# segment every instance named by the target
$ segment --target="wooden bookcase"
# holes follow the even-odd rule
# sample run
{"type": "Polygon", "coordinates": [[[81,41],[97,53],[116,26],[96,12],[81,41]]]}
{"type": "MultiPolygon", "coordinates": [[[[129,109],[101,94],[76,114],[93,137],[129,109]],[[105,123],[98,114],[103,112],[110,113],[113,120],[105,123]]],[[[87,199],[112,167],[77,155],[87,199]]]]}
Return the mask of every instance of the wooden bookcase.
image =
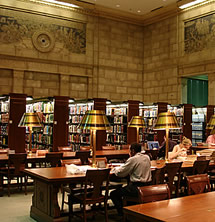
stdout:
{"type": "MultiPolygon", "coordinates": [[[[55,97],[41,98],[36,99],[29,101],[26,108],[27,112],[38,112],[41,118],[42,122],[44,126],[43,129],[33,132],[33,138],[32,142],[34,147],[40,149],[48,149],[51,151],[58,151],[58,146],[68,146],[68,122],[69,118],[68,109],[68,105],[69,97],[57,96],[53,96],[55,97]]],[[[26,138],[27,136],[29,134],[26,134],[26,138]]],[[[29,138],[25,141],[27,142],[29,138]]]]}
{"type": "Polygon", "coordinates": [[[25,129],[20,127],[18,127],[19,121],[21,120],[22,116],[25,112],[26,102],[26,96],[27,95],[23,94],[10,93],[9,95],[5,96],[8,106],[7,112],[2,113],[7,115],[8,116],[3,124],[4,124],[5,130],[5,137],[2,137],[5,141],[4,147],[3,145],[2,148],[10,148],[11,150],[15,150],[16,153],[21,153],[25,152],[25,129]]]}
{"type": "MultiPolygon", "coordinates": [[[[107,100],[103,98],[92,98],[94,99],[84,100],[77,100],[69,104],[69,129],[68,144],[73,147],[74,152],[75,151],[80,149],[80,146],[90,146],[90,130],[83,130],[77,129],[77,127],[84,115],[87,110],[101,110],[106,111],[106,102],[107,100]]],[[[102,131],[98,130],[96,134],[97,134],[96,139],[96,149],[101,151],[102,147],[106,144],[106,131],[102,131]]]]}

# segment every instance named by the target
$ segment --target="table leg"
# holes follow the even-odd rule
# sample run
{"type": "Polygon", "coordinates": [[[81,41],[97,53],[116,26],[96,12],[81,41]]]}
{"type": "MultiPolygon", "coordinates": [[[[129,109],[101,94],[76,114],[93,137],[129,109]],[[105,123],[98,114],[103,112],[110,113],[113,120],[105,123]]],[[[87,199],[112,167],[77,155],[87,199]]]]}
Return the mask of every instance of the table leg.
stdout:
{"type": "Polygon", "coordinates": [[[60,208],[58,202],[58,195],[60,184],[52,184],[46,183],[37,179],[35,179],[34,186],[34,193],[32,199],[32,203],[31,210],[30,214],[32,218],[36,219],[38,221],[48,221],[46,222],[53,221],[62,221],[62,218],[60,218],[60,208]]]}

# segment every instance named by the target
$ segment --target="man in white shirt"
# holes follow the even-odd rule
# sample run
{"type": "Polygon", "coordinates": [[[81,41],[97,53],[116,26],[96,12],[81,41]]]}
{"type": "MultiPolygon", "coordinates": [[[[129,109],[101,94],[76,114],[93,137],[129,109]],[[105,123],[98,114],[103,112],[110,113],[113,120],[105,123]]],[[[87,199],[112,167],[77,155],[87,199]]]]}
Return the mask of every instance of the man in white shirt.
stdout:
{"type": "Polygon", "coordinates": [[[126,186],[117,189],[111,192],[110,195],[111,199],[115,206],[117,210],[119,215],[122,215],[123,211],[122,212],[123,204],[122,200],[124,196],[129,196],[136,197],[138,196],[138,192],[137,187],[149,185],[151,184],[151,165],[149,156],[143,153],[141,153],[141,144],[133,143],[130,147],[130,157],[125,163],[125,164],[118,168],[113,169],[111,172],[115,174],[116,176],[121,177],[125,177],[129,175],[130,177],[130,183],[126,186]]]}

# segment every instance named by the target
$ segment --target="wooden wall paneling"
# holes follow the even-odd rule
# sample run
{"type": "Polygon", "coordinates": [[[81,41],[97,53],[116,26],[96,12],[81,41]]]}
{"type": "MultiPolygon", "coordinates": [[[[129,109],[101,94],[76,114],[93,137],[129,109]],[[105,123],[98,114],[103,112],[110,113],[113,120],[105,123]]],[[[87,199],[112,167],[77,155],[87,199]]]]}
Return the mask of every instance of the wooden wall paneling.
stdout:
{"type": "Polygon", "coordinates": [[[183,107],[184,107],[183,122],[183,136],[187,137],[188,138],[192,141],[192,104],[184,104],[183,107]]]}
{"type": "Polygon", "coordinates": [[[54,114],[53,133],[53,150],[54,152],[58,151],[58,146],[68,146],[68,130],[69,112],[69,106],[68,108],[69,102],[69,97],[59,96],[55,96],[54,99],[54,114]]]}
{"type": "Polygon", "coordinates": [[[22,94],[10,93],[9,95],[10,99],[9,116],[9,120],[8,139],[8,147],[13,150],[15,150],[16,153],[24,153],[25,151],[25,135],[26,129],[23,127],[18,127],[18,125],[23,115],[26,111],[26,94],[22,94]]]}
{"type": "MultiPolygon", "coordinates": [[[[104,147],[106,144],[106,131],[104,130],[98,130],[96,133],[96,150],[101,150],[103,145],[104,147]]],[[[107,99],[101,98],[96,98],[92,99],[94,100],[94,110],[103,110],[105,114],[106,110],[106,103],[107,99]]]]}
{"type": "MultiPolygon", "coordinates": [[[[129,123],[133,115],[134,116],[139,116],[139,103],[141,102],[137,101],[129,100],[128,103],[128,110],[127,119],[127,123],[129,123]]],[[[127,144],[131,144],[132,143],[137,142],[137,129],[132,127],[133,128],[128,127],[127,130],[127,144]]]]}
{"type": "MultiPolygon", "coordinates": [[[[167,112],[167,107],[168,103],[163,102],[159,102],[157,103],[158,107],[158,114],[162,112],[167,112]]],[[[160,145],[164,140],[164,137],[166,133],[165,130],[157,130],[157,139],[159,142],[160,145]]]]}

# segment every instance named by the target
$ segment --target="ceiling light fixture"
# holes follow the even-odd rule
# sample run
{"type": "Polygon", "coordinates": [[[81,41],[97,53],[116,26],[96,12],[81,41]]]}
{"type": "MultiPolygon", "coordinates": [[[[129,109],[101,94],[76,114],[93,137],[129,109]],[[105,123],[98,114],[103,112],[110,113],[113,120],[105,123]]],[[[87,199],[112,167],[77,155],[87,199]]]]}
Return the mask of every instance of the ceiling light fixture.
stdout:
{"type": "Polygon", "coordinates": [[[54,0],[43,0],[43,1],[56,4],[66,6],[77,8],[79,8],[79,6],[69,3],[65,2],[60,1],[62,2],[54,0]]]}
{"type": "Polygon", "coordinates": [[[140,10],[136,11],[139,13],[142,11],[140,10]]]}
{"type": "Polygon", "coordinates": [[[207,0],[196,0],[194,1],[193,1],[189,3],[179,6],[180,9],[184,9],[195,5],[203,2],[207,0]]]}
{"type": "Polygon", "coordinates": [[[120,7],[119,3],[118,5],[117,3],[116,7],[120,7]]]}

